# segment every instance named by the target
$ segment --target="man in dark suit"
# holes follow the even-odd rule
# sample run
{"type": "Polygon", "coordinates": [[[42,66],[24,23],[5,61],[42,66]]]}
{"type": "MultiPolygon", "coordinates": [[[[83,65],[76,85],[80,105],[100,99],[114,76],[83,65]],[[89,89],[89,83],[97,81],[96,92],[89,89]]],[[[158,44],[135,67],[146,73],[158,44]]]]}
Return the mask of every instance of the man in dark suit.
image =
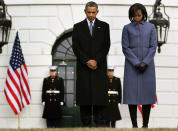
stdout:
{"type": "Polygon", "coordinates": [[[42,94],[42,102],[44,106],[43,117],[44,118],[45,118],[47,122],[47,126],[48,128],[52,128],[55,127],[55,128],[59,127],[61,116],[62,116],[61,111],[61,106],[63,105],[64,97],[64,84],[63,79],[55,75],[57,74],[56,70],[56,67],[54,66],[53,65],[50,69],[50,76],[44,79],[43,83],[42,94]]]}
{"type": "Polygon", "coordinates": [[[109,127],[115,128],[115,125],[117,120],[121,120],[121,115],[119,109],[120,104],[122,99],[122,91],[120,78],[115,77],[114,74],[114,68],[112,67],[108,67],[108,79],[109,83],[108,88],[108,102],[109,102],[108,106],[104,109],[104,113],[106,122],[106,126],[109,127]]]}
{"type": "Polygon", "coordinates": [[[84,126],[90,127],[93,119],[97,127],[98,126],[104,126],[102,110],[107,104],[107,56],[110,46],[110,36],[109,25],[105,22],[98,20],[96,17],[98,13],[98,5],[94,2],[91,1],[86,4],[85,9],[86,19],[74,25],[72,37],[72,43],[73,50],[77,58],[77,74],[76,93],[76,97],[77,103],[80,107],[80,112],[81,120],[84,126]]]}

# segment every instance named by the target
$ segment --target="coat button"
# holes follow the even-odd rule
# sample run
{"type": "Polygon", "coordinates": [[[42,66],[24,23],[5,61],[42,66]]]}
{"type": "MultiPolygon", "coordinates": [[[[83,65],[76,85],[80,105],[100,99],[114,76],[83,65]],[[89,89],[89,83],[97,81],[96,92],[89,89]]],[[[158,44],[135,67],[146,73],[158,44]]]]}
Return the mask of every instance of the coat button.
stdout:
{"type": "Polygon", "coordinates": [[[109,104],[111,102],[110,98],[109,100],[109,104]]]}
{"type": "Polygon", "coordinates": [[[56,101],[56,99],[53,100],[56,101]]]}
{"type": "Polygon", "coordinates": [[[107,95],[110,96],[110,94],[107,95]]]}
{"type": "Polygon", "coordinates": [[[50,103],[52,100],[53,99],[50,99],[50,103]]]}

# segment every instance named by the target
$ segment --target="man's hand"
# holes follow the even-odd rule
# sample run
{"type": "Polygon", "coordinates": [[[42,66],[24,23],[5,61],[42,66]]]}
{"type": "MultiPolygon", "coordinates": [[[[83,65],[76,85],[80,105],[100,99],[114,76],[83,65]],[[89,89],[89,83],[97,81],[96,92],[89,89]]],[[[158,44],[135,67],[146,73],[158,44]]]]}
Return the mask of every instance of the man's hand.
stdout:
{"type": "Polygon", "coordinates": [[[89,60],[87,63],[87,65],[90,69],[95,70],[97,69],[97,61],[95,60],[89,60]]]}

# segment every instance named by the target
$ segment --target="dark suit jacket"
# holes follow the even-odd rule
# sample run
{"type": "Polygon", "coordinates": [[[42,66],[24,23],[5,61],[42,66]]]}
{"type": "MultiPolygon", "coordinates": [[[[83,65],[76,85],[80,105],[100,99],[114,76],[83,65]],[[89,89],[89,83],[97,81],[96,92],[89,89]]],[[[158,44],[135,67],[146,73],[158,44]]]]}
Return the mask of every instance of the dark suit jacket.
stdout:
{"type": "Polygon", "coordinates": [[[77,78],[76,91],[76,95],[77,105],[105,105],[107,102],[107,56],[110,46],[110,37],[109,24],[106,23],[97,19],[95,21],[93,30],[93,34],[91,37],[89,30],[88,24],[86,19],[74,25],[72,39],[72,47],[75,54],[77,58],[77,78]],[[89,60],[92,59],[96,60],[98,64],[98,68],[94,71],[87,67],[87,61],[89,60]]]}
{"type": "Polygon", "coordinates": [[[45,102],[44,110],[43,114],[43,118],[50,119],[60,119],[62,114],[61,113],[61,107],[60,102],[63,102],[64,100],[64,83],[62,78],[56,76],[53,82],[52,81],[51,77],[49,77],[45,78],[43,82],[42,97],[42,102],[45,102]],[[50,92],[52,93],[48,93],[46,92],[50,90],[51,91],[58,91],[61,93],[56,93],[50,92]]]}

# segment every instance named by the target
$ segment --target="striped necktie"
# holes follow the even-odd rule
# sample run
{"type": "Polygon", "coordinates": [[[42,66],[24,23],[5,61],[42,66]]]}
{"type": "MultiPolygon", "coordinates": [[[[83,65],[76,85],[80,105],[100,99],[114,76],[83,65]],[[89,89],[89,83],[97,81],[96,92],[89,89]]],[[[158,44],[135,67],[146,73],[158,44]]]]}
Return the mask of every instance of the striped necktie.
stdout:
{"type": "Polygon", "coordinates": [[[93,23],[94,22],[90,21],[90,28],[89,26],[91,36],[92,36],[93,30],[93,23]]]}

